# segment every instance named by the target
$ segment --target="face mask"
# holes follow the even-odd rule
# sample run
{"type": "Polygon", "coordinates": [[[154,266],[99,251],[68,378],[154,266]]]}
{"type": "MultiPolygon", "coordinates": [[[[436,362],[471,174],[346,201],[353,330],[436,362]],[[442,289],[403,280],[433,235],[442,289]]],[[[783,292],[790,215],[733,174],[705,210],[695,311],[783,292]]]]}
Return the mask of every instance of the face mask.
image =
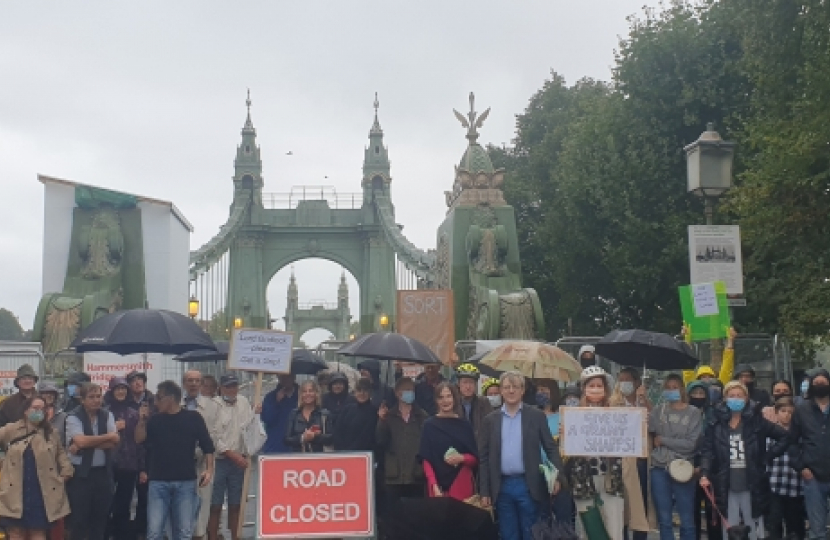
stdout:
{"type": "Polygon", "coordinates": [[[605,395],[604,389],[600,388],[589,388],[585,390],[586,397],[593,398],[596,400],[602,399],[605,395]]]}
{"type": "Polygon", "coordinates": [[[812,397],[821,398],[825,398],[830,396],[830,386],[826,385],[813,385],[810,391],[812,397]]]}
{"type": "Polygon", "coordinates": [[[415,400],[415,396],[414,391],[410,390],[404,390],[401,395],[401,399],[404,403],[408,404],[412,404],[415,400]]]}
{"type": "Polygon", "coordinates": [[[581,404],[579,398],[575,397],[568,397],[567,399],[566,397],[564,404],[568,407],[577,407],[581,404]]]}
{"type": "Polygon", "coordinates": [[[801,384],[800,391],[801,389],[801,393],[804,397],[807,393],[809,388],[809,381],[803,381],[801,384]]]}
{"type": "Polygon", "coordinates": [[[689,401],[690,405],[691,405],[699,409],[701,409],[705,407],[707,402],[707,398],[703,397],[698,397],[696,398],[690,398],[689,401]]]}
{"type": "Polygon", "coordinates": [[[583,369],[595,365],[595,358],[592,356],[585,356],[580,359],[580,363],[583,368],[583,369]]]}
{"type": "Polygon", "coordinates": [[[492,407],[498,407],[502,405],[502,397],[499,395],[493,395],[489,396],[486,396],[489,402],[492,407]]]}
{"type": "Polygon", "coordinates": [[[44,417],[44,412],[40,410],[33,410],[28,413],[28,418],[30,422],[34,424],[38,424],[43,421],[44,417]]]}
{"type": "Polygon", "coordinates": [[[619,388],[621,393],[625,396],[631,396],[634,392],[634,383],[629,381],[624,381],[619,383],[619,388]]]}
{"type": "Polygon", "coordinates": [[[727,398],[727,407],[733,412],[741,412],[745,408],[746,402],[743,398],[727,398]]]}
{"type": "Polygon", "coordinates": [[[74,397],[77,390],[77,385],[71,384],[66,386],[66,394],[70,397],[74,397]]]}
{"type": "Polygon", "coordinates": [[[779,399],[783,397],[791,397],[791,394],[784,392],[786,393],[773,394],[773,400],[775,400],[779,399]]]}
{"type": "Polygon", "coordinates": [[[541,392],[537,392],[535,396],[535,402],[540,408],[544,408],[546,406],[550,403],[550,398],[545,394],[541,392]]]}
{"type": "Polygon", "coordinates": [[[676,402],[680,401],[681,397],[679,390],[664,390],[662,393],[663,399],[668,402],[676,402]]]}

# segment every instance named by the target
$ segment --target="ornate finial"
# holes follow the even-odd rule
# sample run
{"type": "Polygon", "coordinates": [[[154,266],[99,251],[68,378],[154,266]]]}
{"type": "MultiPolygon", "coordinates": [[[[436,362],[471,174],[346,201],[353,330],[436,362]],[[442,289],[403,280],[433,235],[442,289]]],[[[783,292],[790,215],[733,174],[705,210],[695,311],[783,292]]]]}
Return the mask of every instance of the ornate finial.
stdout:
{"type": "Polygon", "coordinates": [[[375,114],[377,117],[377,113],[379,106],[378,95],[376,91],[375,94],[374,104],[375,114]]]}
{"type": "Polygon", "coordinates": [[[246,100],[247,112],[247,116],[245,126],[245,130],[253,130],[253,126],[251,118],[251,110],[250,112],[252,102],[250,96],[250,89],[247,89],[247,96],[246,100]]]}
{"type": "Polygon", "coordinates": [[[466,117],[453,108],[454,113],[461,123],[463,127],[468,128],[467,137],[471,144],[475,144],[479,135],[476,128],[481,128],[489,113],[491,108],[487,108],[479,117],[475,110],[475,97],[473,92],[470,92],[469,96],[470,106],[470,111],[466,117]]]}
{"type": "Polygon", "coordinates": [[[380,128],[378,117],[378,112],[379,104],[377,92],[375,92],[375,98],[373,104],[375,111],[374,122],[370,133],[382,133],[381,126],[380,128]]]}
{"type": "Polygon", "coordinates": [[[248,110],[249,115],[250,113],[251,102],[250,95],[250,90],[248,87],[247,92],[247,96],[246,103],[248,110]]]}

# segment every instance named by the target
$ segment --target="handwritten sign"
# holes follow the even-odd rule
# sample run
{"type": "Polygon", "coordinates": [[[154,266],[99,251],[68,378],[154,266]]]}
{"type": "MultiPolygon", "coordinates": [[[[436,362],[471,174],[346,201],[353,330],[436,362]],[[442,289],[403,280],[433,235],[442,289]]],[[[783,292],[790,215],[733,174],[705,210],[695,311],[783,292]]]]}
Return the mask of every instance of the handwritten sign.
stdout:
{"type": "Polygon", "coordinates": [[[695,316],[700,317],[716,315],[719,313],[718,303],[714,283],[705,283],[701,284],[692,285],[692,291],[695,316]]]}
{"type": "Polygon", "coordinates": [[[275,330],[270,330],[241,328],[234,330],[229,350],[228,361],[228,369],[271,373],[289,373],[291,366],[291,357],[293,346],[293,334],[275,330]]]}
{"type": "Polygon", "coordinates": [[[453,290],[404,290],[398,291],[397,300],[397,332],[420,341],[429,347],[441,360],[446,365],[452,365],[455,345],[453,290]]]}
{"type": "Polygon", "coordinates": [[[561,415],[560,442],[565,456],[626,457],[647,457],[647,409],[638,407],[607,407],[603,408],[587,407],[563,407],[559,410],[561,415]]]}

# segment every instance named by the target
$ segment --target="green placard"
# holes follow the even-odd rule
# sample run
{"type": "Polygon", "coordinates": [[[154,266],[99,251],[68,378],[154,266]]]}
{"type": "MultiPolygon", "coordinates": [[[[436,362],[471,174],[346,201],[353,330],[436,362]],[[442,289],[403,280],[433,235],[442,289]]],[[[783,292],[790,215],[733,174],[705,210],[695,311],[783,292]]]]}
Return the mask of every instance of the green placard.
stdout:
{"type": "Polygon", "coordinates": [[[731,325],[725,283],[721,281],[711,283],[697,284],[679,287],[679,291],[683,320],[689,331],[692,341],[701,341],[727,337],[729,329],[731,325]]]}

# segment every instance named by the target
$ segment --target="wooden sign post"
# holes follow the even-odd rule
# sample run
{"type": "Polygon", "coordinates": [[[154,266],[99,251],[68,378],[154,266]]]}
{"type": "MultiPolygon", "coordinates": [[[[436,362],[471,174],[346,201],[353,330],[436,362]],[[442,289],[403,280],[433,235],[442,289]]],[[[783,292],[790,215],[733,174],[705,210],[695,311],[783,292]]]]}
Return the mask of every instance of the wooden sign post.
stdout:
{"type": "MultiPolygon", "coordinates": [[[[262,404],[262,385],[264,373],[286,374],[290,373],[293,347],[293,334],[277,330],[263,329],[240,328],[234,330],[229,347],[228,361],[227,366],[228,370],[236,370],[256,372],[256,378],[252,408],[262,404]]],[[[247,505],[250,474],[253,465],[248,455],[248,466],[245,470],[240,514],[236,536],[241,537],[244,521],[245,509],[247,505]]],[[[261,422],[258,413],[252,421],[257,423],[261,422]]]]}

